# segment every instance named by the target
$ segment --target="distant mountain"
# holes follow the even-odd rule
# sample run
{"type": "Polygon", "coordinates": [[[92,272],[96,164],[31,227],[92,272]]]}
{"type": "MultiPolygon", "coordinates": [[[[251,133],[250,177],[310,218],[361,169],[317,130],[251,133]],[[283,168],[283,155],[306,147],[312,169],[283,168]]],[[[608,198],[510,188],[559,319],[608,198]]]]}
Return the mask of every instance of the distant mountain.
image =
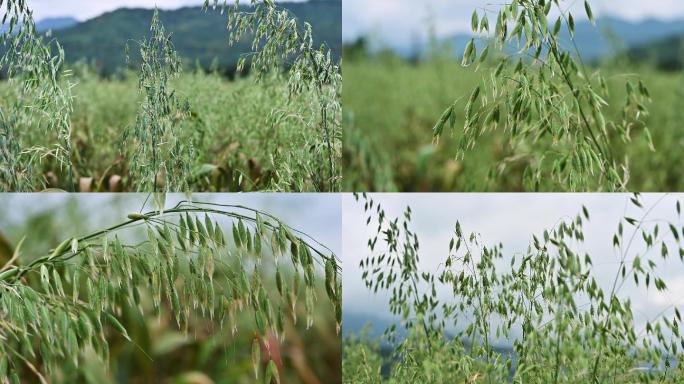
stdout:
{"type": "Polygon", "coordinates": [[[73,27],[79,23],[77,19],[70,17],[58,17],[56,18],[48,18],[40,20],[36,23],[36,27],[39,32],[45,32],[50,30],[55,31],[73,27]]]}
{"type": "MultiPolygon", "coordinates": [[[[343,338],[359,335],[361,331],[365,331],[367,338],[371,341],[382,341],[379,339],[387,327],[394,323],[391,319],[372,315],[343,311],[343,338]]],[[[517,358],[511,345],[505,343],[494,345],[493,348],[494,352],[505,357],[512,357],[515,364],[517,358]]],[[[381,355],[386,358],[391,358],[393,348],[386,343],[382,343],[380,351],[381,355]]],[[[406,330],[398,326],[397,331],[397,337],[399,341],[407,336],[406,330]]],[[[382,367],[383,374],[387,374],[393,361],[388,359],[382,367]]],[[[463,340],[463,345],[468,349],[470,345],[468,340],[463,340]]],[[[447,335],[448,339],[454,336],[447,335]]]]}
{"type": "MultiPolygon", "coordinates": [[[[122,8],[67,28],[53,31],[53,37],[64,47],[67,63],[82,60],[95,64],[102,74],[108,75],[125,66],[125,45],[128,41],[131,50],[131,59],[136,60],[135,42],[149,36],[149,27],[154,11],[149,9],[136,9],[122,8]]],[[[185,60],[186,66],[193,66],[196,62],[208,69],[216,58],[219,68],[227,72],[233,71],[241,54],[251,50],[251,41],[245,41],[231,47],[228,43],[228,32],[226,28],[226,15],[221,15],[218,10],[205,12],[199,7],[187,7],[176,10],[160,11],[160,17],[167,31],[172,33],[172,39],[176,49],[185,60]]],[[[316,44],[327,43],[338,58],[341,53],[341,18],[342,4],[341,0],[311,0],[307,2],[284,2],[279,5],[289,10],[302,22],[309,22],[312,26],[316,44]]]]}
{"type": "MultiPolygon", "coordinates": [[[[610,17],[598,19],[595,26],[588,21],[576,22],[574,38],[583,57],[589,61],[593,61],[654,42],[658,42],[675,35],[684,35],[684,20],[666,21],[651,19],[638,22],[632,22],[610,17]]],[[[461,56],[466,45],[473,36],[469,34],[459,34],[445,40],[453,47],[456,56],[461,56]]],[[[423,53],[427,50],[426,45],[418,45],[414,43],[392,47],[403,56],[415,56],[417,48],[423,53]]],[[[569,45],[570,39],[569,33],[565,32],[560,35],[561,41],[569,45]]],[[[510,47],[511,51],[516,47],[510,47]]]]}
{"type": "Polygon", "coordinates": [[[630,49],[626,56],[633,62],[650,64],[661,70],[670,71],[679,71],[684,70],[684,35],[676,35],[651,43],[638,46],[630,49]]]}
{"type": "Polygon", "coordinates": [[[353,335],[358,335],[362,330],[367,332],[366,336],[373,340],[382,336],[384,332],[393,322],[390,318],[373,316],[374,315],[363,314],[346,311],[343,311],[343,336],[346,337],[353,335]]]}
{"type": "MultiPolygon", "coordinates": [[[[635,23],[613,18],[603,18],[598,21],[596,26],[592,26],[589,22],[585,22],[577,24],[575,39],[581,52],[590,60],[617,53],[620,51],[658,41],[673,35],[684,34],[684,20],[671,21],[669,22],[651,19],[635,23]]],[[[568,34],[565,39],[570,39],[568,34]]]]}
{"type": "MultiPolygon", "coordinates": [[[[58,17],[54,18],[48,18],[40,20],[36,22],[36,27],[39,32],[55,31],[72,27],[78,24],[80,22],[76,19],[71,17],[58,17]]],[[[9,27],[8,23],[0,25],[0,33],[5,32],[9,27]]]]}

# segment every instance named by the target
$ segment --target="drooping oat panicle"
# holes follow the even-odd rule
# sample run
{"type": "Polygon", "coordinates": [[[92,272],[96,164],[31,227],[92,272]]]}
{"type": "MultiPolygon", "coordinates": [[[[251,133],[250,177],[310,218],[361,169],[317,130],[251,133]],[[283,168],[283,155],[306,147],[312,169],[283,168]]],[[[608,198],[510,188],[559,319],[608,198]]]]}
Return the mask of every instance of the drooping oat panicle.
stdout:
{"type": "Polygon", "coordinates": [[[138,42],[141,61],[139,80],[139,90],[143,98],[135,124],[124,132],[121,143],[123,151],[129,158],[133,186],[135,190],[160,192],[189,190],[189,181],[192,171],[191,166],[196,155],[195,142],[197,135],[187,131],[187,127],[184,123],[190,112],[189,103],[178,96],[170,84],[171,80],[177,78],[182,71],[181,60],[174,48],[171,35],[167,34],[160,18],[158,10],[155,10],[150,29],[151,35],[146,41],[138,42]]]}
{"type": "MultiPolygon", "coordinates": [[[[109,351],[109,332],[114,331],[126,339],[135,342],[127,330],[126,322],[120,316],[124,308],[136,308],[142,312],[148,297],[157,313],[169,312],[180,330],[187,330],[194,316],[205,316],[235,332],[252,332],[265,341],[270,333],[286,339],[286,318],[295,321],[296,299],[305,296],[308,327],[315,321],[313,304],[318,298],[313,293],[315,288],[326,287],[332,311],[341,312],[340,268],[335,255],[326,247],[304,233],[290,227],[273,215],[241,206],[212,204],[199,202],[183,202],[166,210],[132,214],[120,224],[78,238],[65,240],[46,255],[0,272],[0,356],[1,362],[0,381],[6,381],[30,364],[42,367],[35,373],[50,378],[65,364],[80,365],[84,351],[94,350],[101,359],[107,359],[109,351]],[[287,279],[281,280],[276,291],[272,283],[284,271],[306,277],[294,285],[287,279]],[[237,325],[238,313],[253,315],[252,326],[237,325]],[[226,235],[223,228],[227,222],[234,226],[233,237],[226,235]],[[127,242],[131,236],[143,238],[142,242],[127,242]],[[305,286],[305,293],[299,290],[299,284],[305,286]]],[[[262,367],[260,350],[253,347],[254,369],[258,377],[278,377],[270,363],[262,367]]]]}
{"type": "MultiPolygon", "coordinates": [[[[472,16],[472,31],[483,39],[473,38],[465,48],[462,65],[491,69],[490,73],[472,92],[464,111],[458,111],[456,103],[450,106],[434,127],[434,138],[439,139],[448,127],[456,132],[458,150],[457,157],[461,158],[476,147],[482,136],[493,130],[502,130],[505,134],[505,145],[514,154],[501,161],[491,174],[494,179],[518,162],[524,165],[524,185],[531,190],[538,190],[542,180],[553,180],[559,189],[571,191],[609,191],[626,190],[629,180],[629,159],[619,157],[619,146],[631,143],[634,131],[641,131],[645,142],[654,150],[650,133],[644,121],[648,113],[646,105],[650,98],[648,90],[637,77],[626,80],[627,95],[620,117],[613,117],[609,111],[608,80],[598,71],[591,72],[585,64],[574,40],[575,21],[573,15],[565,9],[566,4],[555,0],[516,0],[502,6],[497,12],[474,12],[472,16]],[[512,47],[517,47],[517,54],[502,53],[492,60],[489,51],[506,52],[512,47]],[[455,127],[455,115],[462,113],[465,121],[463,127],[455,127]],[[492,13],[496,15],[496,26],[491,29],[488,17],[492,13]],[[484,46],[484,50],[478,53],[478,47],[484,46]],[[562,31],[569,36],[567,41],[562,31]]],[[[593,14],[589,2],[585,1],[586,16],[593,22],[593,14]]]]}
{"type": "Polygon", "coordinates": [[[294,15],[278,6],[272,0],[250,0],[248,9],[238,1],[230,5],[214,0],[205,0],[204,9],[221,7],[221,12],[227,12],[229,40],[232,45],[245,38],[252,39],[252,52],[245,53],[238,64],[238,70],[249,68],[260,79],[273,74],[279,75],[285,69],[291,94],[311,92],[319,107],[318,123],[323,140],[323,148],[315,148],[327,152],[328,191],[340,191],[341,170],[338,164],[341,153],[341,95],[342,77],[339,64],[335,61],[329,47],[324,44],[318,47],[314,45],[311,25],[306,23],[302,26],[294,15]]]}

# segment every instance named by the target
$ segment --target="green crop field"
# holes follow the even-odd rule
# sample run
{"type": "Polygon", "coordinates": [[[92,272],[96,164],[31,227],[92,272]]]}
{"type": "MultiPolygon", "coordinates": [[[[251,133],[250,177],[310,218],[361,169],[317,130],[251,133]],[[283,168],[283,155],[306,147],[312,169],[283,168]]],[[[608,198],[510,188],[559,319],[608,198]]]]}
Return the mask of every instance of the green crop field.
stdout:
{"type": "MultiPolygon", "coordinates": [[[[189,159],[191,168],[190,183],[194,190],[212,191],[293,190],[308,191],[325,190],[330,187],[327,175],[327,156],[318,124],[313,118],[318,110],[308,94],[289,98],[287,82],[277,78],[267,79],[257,85],[253,77],[241,78],[232,81],[220,75],[196,71],[187,71],[170,85],[191,105],[184,131],[199,138],[196,155],[189,159]]],[[[106,80],[94,75],[86,66],[77,67],[73,78],[74,110],[70,120],[74,145],[73,157],[75,174],[74,180],[84,180],[80,191],[124,191],[130,189],[132,182],[127,171],[128,163],[122,153],[121,137],[124,130],[135,123],[139,102],[137,73],[129,72],[124,79],[106,80]]],[[[46,188],[68,189],[65,170],[50,158],[44,158],[35,172],[46,176],[46,188]]],[[[49,146],[52,138],[38,130],[25,132],[26,140],[34,146],[49,146]]],[[[0,109],[13,101],[13,88],[8,83],[0,83],[0,109]]]]}
{"type": "MultiPolygon", "coordinates": [[[[481,67],[476,74],[472,68],[464,68],[455,60],[435,60],[413,65],[392,55],[387,54],[372,57],[360,56],[345,61],[343,103],[345,185],[347,190],[382,191],[523,191],[522,176],[525,158],[510,163],[503,173],[493,180],[487,176],[502,159],[515,157],[521,154],[505,146],[505,133],[488,131],[474,150],[466,152],[464,159],[456,159],[456,139],[460,132],[447,133],[433,146],[433,128],[443,111],[458,97],[464,97],[456,109],[463,111],[470,91],[494,69],[488,66],[481,67]]],[[[618,145],[614,150],[622,156],[629,155],[631,173],[627,189],[643,191],[676,191],[684,188],[684,172],[681,167],[684,162],[684,133],[682,122],[684,118],[684,73],[661,72],[651,68],[611,64],[598,67],[610,81],[610,115],[619,116],[620,112],[616,106],[623,102],[625,92],[620,83],[625,74],[638,74],[649,88],[653,101],[648,104],[649,114],[647,122],[652,134],[655,153],[645,142],[636,140],[631,143],[618,145]]],[[[541,182],[539,190],[556,191],[559,187],[554,182],[541,182]]],[[[463,126],[464,114],[458,112],[456,126],[463,126]]]]}

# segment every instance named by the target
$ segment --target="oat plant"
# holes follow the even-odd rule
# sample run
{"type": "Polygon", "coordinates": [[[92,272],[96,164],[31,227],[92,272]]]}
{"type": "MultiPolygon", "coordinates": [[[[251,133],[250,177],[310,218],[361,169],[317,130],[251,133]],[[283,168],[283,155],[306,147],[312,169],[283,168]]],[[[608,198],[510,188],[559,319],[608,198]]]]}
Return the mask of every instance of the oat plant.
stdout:
{"type": "MultiPolygon", "coordinates": [[[[628,288],[639,293],[667,295],[668,288],[662,276],[665,269],[680,268],[684,261],[684,227],[681,216],[681,203],[666,194],[651,206],[644,206],[640,195],[633,195],[624,217],[617,222],[612,237],[602,239],[605,249],[612,250],[613,255],[599,258],[586,251],[585,228],[591,213],[584,207],[576,217],[562,218],[556,226],[532,237],[526,252],[509,254],[501,244],[488,245],[479,234],[466,232],[458,222],[454,225],[452,240],[444,248],[443,262],[436,271],[422,271],[419,264],[419,237],[411,228],[411,209],[407,209],[402,217],[388,218],[383,208],[367,196],[360,196],[368,216],[367,223],[378,231],[368,242],[370,255],[361,262],[362,277],[368,289],[390,293],[390,311],[400,318],[409,335],[400,341],[392,338],[397,326],[393,325],[386,332],[395,348],[388,383],[424,382],[439,383],[467,382],[498,383],[504,382],[521,383],[676,383],[684,376],[684,339],[680,329],[682,321],[681,309],[671,304],[654,316],[646,316],[633,307],[633,298],[623,292],[628,288]],[[595,263],[614,265],[614,275],[607,281],[599,279],[594,268],[595,263]],[[670,203],[676,220],[666,220],[653,214],[654,209],[670,203]],[[513,345],[513,353],[502,353],[496,346],[507,341],[513,345]]],[[[359,347],[345,353],[357,360],[345,363],[345,377],[357,378],[355,382],[380,382],[369,373],[369,367],[377,366],[372,354],[367,357],[359,356],[359,347]]]]}
{"type": "Polygon", "coordinates": [[[147,40],[138,42],[140,58],[139,91],[143,97],[135,124],[124,131],[121,144],[123,153],[128,156],[131,170],[131,183],[135,190],[148,192],[173,191],[189,191],[189,180],[196,155],[195,150],[195,140],[198,136],[193,132],[187,132],[188,125],[184,124],[190,113],[189,103],[181,98],[170,85],[170,81],[178,77],[182,71],[181,60],[174,48],[170,34],[167,34],[160,20],[158,10],[155,10],[150,29],[151,35],[147,40]]]}
{"type": "MultiPolygon", "coordinates": [[[[481,84],[464,99],[466,109],[460,110],[460,99],[447,109],[434,127],[434,137],[439,140],[447,128],[454,130],[458,150],[457,157],[463,158],[478,145],[478,141],[489,131],[500,130],[506,133],[504,147],[508,154],[490,174],[493,179],[514,164],[522,163],[524,168],[523,181],[527,189],[537,190],[542,179],[552,180],[561,190],[580,191],[594,190],[611,191],[627,190],[629,180],[629,159],[620,155],[619,147],[628,145],[636,132],[644,137],[651,149],[655,151],[645,120],[648,115],[646,104],[650,101],[649,91],[639,79],[628,75],[607,79],[601,73],[585,64],[574,40],[575,17],[565,8],[566,4],[557,0],[512,0],[494,13],[487,9],[477,10],[472,14],[472,30],[478,37],[471,40],[465,49],[462,65],[489,69],[481,84]],[[626,97],[619,116],[609,108],[609,84],[624,81],[626,97]],[[462,114],[465,121],[463,127],[456,127],[457,114],[462,114]],[[514,47],[518,48],[515,54],[505,54],[514,47]]],[[[594,23],[594,16],[589,1],[584,0],[585,15],[594,23]]]]}
{"type": "Polygon", "coordinates": [[[42,382],[59,381],[61,371],[78,369],[86,355],[95,354],[105,362],[109,354],[109,342],[114,332],[134,343],[120,317],[124,310],[142,311],[151,305],[157,314],[169,314],[175,319],[178,329],[187,331],[194,317],[203,316],[229,332],[245,332],[254,334],[252,351],[255,379],[280,383],[275,362],[261,363],[261,356],[271,356],[261,346],[267,334],[273,333],[281,339],[286,338],[284,323],[302,321],[310,328],[314,321],[314,303],[323,298],[331,303],[330,309],[337,313],[338,329],[341,313],[340,269],[336,256],[326,247],[304,233],[289,226],[269,213],[240,206],[185,201],[168,209],[132,214],[120,224],[79,237],[67,239],[44,255],[23,255],[19,244],[12,260],[0,270],[0,382],[20,383],[20,377],[33,377],[42,382]],[[325,285],[328,298],[315,297],[316,288],[325,285]],[[238,315],[252,315],[253,323],[237,322],[238,315]],[[297,319],[298,308],[304,307],[306,319],[297,319]],[[227,221],[230,228],[221,228],[227,221]]]}
{"type": "Polygon", "coordinates": [[[312,150],[326,154],[327,164],[321,165],[320,170],[328,173],[327,186],[329,191],[340,191],[341,170],[338,165],[341,154],[341,95],[342,77],[339,65],[333,58],[329,47],[324,44],[318,47],[314,46],[311,25],[307,22],[302,26],[290,12],[277,6],[273,0],[250,0],[248,9],[244,9],[238,0],[230,6],[224,1],[221,5],[219,0],[205,0],[204,6],[206,10],[211,6],[227,13],[227,23],[230,45],[247,38],[252,40],[252,51],[243,55],[238,64],[238,71],[248,68],[256,74],[257,80],[273,74],[278,75],[285,70],[291,95],[310,92],[318,106],[319,114],[316,121],[323,141],[312,150]]]}
{"type": "Polygon", "coordinates": [[[0,106],[0,191],[34,191],[36,186],[46,187],[45,176],[34,173],[40,163],[48,158],[56,161],[60,169],[67,172],[66,180],[61,183],[66,189],[72,190],[74,173],[71,157],[72,147],[70,117],[73,108],[71,90],[73,85],[69,80],[70,72],[63,69],[64,53],[59,44],[53,45],[37,32],[32,13],[25,1],[21,0],[0,1],[0,25],[6,27],[0,34],[0,45],[3,49],[0,59],[0,71],[5,73],[16,96],[4,108],[0,106]]]}

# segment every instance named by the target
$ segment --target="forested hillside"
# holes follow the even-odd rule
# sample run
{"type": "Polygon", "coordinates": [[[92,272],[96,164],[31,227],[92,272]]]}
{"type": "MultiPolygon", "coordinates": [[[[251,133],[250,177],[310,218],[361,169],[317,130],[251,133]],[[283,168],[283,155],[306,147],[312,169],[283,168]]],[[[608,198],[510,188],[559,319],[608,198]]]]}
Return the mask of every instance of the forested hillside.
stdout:
{"type": "MultiPolygon", "coordinates": [[[[133,42],[139,40],[149,33],[149,24],[154,11],[147,9],[133,9],[124,8],[105,14],[72,27],[53,32],[53,37],[63,45],[67,61],[71,63],[84,60],[94,65],[102,75],[110,75],[126,65],[125,46],[127,41],[131,49],[135,48],[133,42]]],[[[167,30],[171,33],[174,45],[179,54],[185,61],[186,66],[198,63],[205,69],[210,69],[213,64],[223,72],[232,73],[241,54],[251,51],[251,41],[244,41],[240,44],[232,47],[228,45],[225,17],[219,10],[204,12],[201,7],[188,7],[170,11],[160,11],[160,17],[167,30]]],[[[341,50],[341,15],[342,5],[340,0],[312,0],[304,3],[282,3],[282,6],[292,12],[299,20],[311,23],[316,44],[325,42],[338,57],[341,50]]],[[[132,65],[138,66],[134,59],[132,65]]]]}

